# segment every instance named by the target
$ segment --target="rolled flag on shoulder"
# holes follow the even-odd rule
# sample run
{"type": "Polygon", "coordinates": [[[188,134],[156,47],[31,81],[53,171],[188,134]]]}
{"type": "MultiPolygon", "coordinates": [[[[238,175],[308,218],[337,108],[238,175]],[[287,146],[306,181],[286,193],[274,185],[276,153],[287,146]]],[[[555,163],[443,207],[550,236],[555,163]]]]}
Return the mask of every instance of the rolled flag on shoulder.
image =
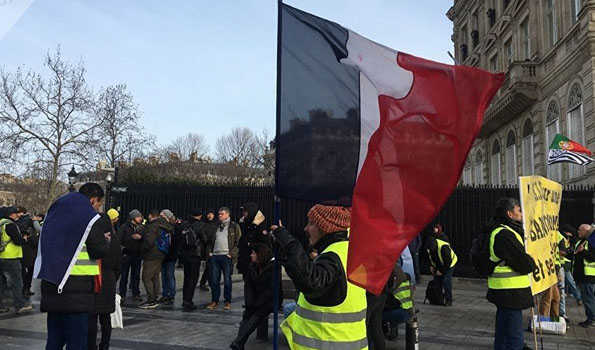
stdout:
{"type": "Polygon", "coordinates": [[[87,197],[77,192],[72,192],[58,198],[51,206],[46,214],[39,240],[38,253],[34,268],[34,277],[58,285],[59,293],[66,283],[93,225],[100,217],[91,205],[87,197]]]}
{"type": "Polygon", "coordinates": [[[372,41],[335,23],[283,4],[280,10],[278,48],[278,90],[276,154],[276,192],[281,197],[315,201],[352,200],[352,218],[347,273],[350,281],[376,294],[381,292],[402,250],[433,219],[454,189],[458,181],[468,153],[482,124],[483,113],[504,79],[503,74],[493,74],[470,67],[441,64],[396,51],[372,41]]]}
{"type": "Polygon", "coordinates": [[[550,146],[547,165],[566,162],[581,165],[587,165],[593,162],[591,151],[582,145],[569,139],[561,134],[557,134],[550,146]]]}

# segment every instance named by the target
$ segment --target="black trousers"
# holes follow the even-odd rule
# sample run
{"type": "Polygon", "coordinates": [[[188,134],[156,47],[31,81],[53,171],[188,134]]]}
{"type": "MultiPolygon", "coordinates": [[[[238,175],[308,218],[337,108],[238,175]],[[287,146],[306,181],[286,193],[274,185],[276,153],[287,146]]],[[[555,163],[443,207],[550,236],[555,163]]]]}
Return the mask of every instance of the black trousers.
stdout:
{"type": "Polygon", "coordinates": [[[367,301],[367,307],[366,324],[368,341],[370,350],[385,350],[385,338],[382,329],[382,320],[383,310],[387,299],[387,295],[383,293],[381,295],[377,296],[370,293],[366,293],[367,301]]]}
{"type": "MultiPolygon", "coordinates": [[[[252,290],[246,282],[244,277],[244,305],[245,309],[242,316],[242,322],[246,322],[251,316],[254,312],[254,308],[250,306],[250,301],[255,300],[258,296],[251,294],[254,294],[252,290]]],[[[257,331],[257,338],[263,340],[268,338],[268,317],[265,317],[258,326],[257,331]]]]}
{"type": "Polygon", "coordinates": [[[22,274],[23,286],[23,292],[30,291],[31,287],[33,274],[34,266],[28,266],[22,265],[22,271],[21,269],[22,274]]]}
{"type": "Polygon", "coordinates": [[[88,328],[88,350],[105,350],[109,349],[109,345],[111,337],[112,330],[111,321],[111,315],[107,313],[103,313],[99,314],[95,313],[89,315],[88,328]],[[101,340],[98,348],[96,341],[98,330],[97,323],[98,319],[101,326],[101,340]]]}
{"type": "Polygon", "coordinates": [[[211,266],[210,265],[210,259],[207,259],[206,261],[205,268],[202,274],[200,281],[200,286],[206,286],[209,280],[211,266]]]}
{"type": "Polygon", "coordinates": [[[261,339],[266,339],[266,334],[260,334],[264,331],[263,328],[264,326],[268,334],[268,318],[272,310],[260,309],[255,310],[247,309],[244,314],[244,318],[241,322],[237,337],[234,341],[237,344],[242,348],[250,336],[254,331],[258,329],[257,337],[261,339]]]}
{"type": "Polygon", "coordinates": [[[183,293],[183,305],[187,306],[193,305],[193,299],[196,287],[199,279],[201,260],[199,257],[185,257],[183,261],[184,261],[184,270],[183,293]]]}

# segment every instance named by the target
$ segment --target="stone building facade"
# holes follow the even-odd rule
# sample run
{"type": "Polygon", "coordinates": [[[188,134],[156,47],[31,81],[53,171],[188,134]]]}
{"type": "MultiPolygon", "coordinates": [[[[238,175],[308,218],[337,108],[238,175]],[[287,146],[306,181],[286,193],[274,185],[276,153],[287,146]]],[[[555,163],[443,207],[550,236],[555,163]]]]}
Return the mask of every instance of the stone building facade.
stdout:
{"type": "Polygon", "coordinates": [[[506,72],[506,80],[486,112],[480,134],[471,152],[465,167],[462,180],[464,184],[483,185],[517,185],[518,176],[533,174],[545,176],[565,184],[593,184],[595,180],[595,164],[585,167],[566,164],[546,165],[548,149],[555,134],[560,133],[584,145],[593,151],[595,147],[594,81],[595,77],[595,0],[454,0],[454,4],[446,14],[455,26],[452,37],[455,47],[455,58],[459,64],[477,67],[494,72],[506,72]]]}

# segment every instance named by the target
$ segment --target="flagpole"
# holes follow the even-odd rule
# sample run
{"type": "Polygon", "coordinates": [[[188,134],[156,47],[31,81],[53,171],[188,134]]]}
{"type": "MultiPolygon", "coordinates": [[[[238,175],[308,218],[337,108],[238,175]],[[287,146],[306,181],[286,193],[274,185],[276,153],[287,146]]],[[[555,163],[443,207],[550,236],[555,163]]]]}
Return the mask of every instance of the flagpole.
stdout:
{"type": "MultiPolygon", "coordinates": [[[[278,225],[280,221],[280,199],[277,195],[278,191],[279,163],[279,146],[280,128],[281,106],[281,56],[282,10],[283,0],[277,0],[278,19],[277,28],[277,58],[276,62],[277,74],[276,99],[276,126],[275,149],[275,157],[276,161],[275,172],[275,184],[274,207],[274,220],[273,224],[278,225]]],[[[273,349],[278,350],[279,334],[279,321],[278,317],[279,309],[279,287],[281,283],[280,278],[280,265],[278,255],[278,249],[275,243],[274,252],[275,259],[274,264],[273,289],[274,293],[273,328],[273,349]]]]}

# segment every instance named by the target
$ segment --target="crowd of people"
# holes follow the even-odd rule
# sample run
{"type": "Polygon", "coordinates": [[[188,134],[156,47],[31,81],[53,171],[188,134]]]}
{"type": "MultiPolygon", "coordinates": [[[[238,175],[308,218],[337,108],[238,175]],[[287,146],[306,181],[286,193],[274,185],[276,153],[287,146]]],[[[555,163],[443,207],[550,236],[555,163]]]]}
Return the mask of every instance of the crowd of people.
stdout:
{"type": "MultiPolygon", "coordinates": [[[[123,220],[116,209],[102,210],[104,192],[98,184],[87,183],[78,191],[100,215],[91,228],[67,281],[62,288],[43,279],[41,283],[41,312],[47,312],[47,349],[108,349],[111,335],[111,314],[116,310],[116,293],[120,294],[122,307],[135,305],[146,310],[174,304],[176,292],[175,268],[178,261],[183,267],[183,284],[182,311],[191,312],[198,308],[193,299],[197,288],[210,293],[211,301],[203,307],[208,310],[218,309],[221,301],[221,280],[223,276],[223,310],[230,310],[232,298],[232,274],[235,269],[242,275],[244,286],[244,310],[237,336],[230,344],[231,349],[243,349],[248,337],[255,332],[258,340],[268,340],[268,318],[274,310],[275,290],[280,290],[279,301],[283,301],[280,270],[276,268],[274,251],[299,294],[296,301],[280,305],[285,315],[281,329],[290,348],[331,348],[339,343],[355,348],[385,349],[385,339],[397,338],[397,325],[414,321],[416,312],[414,301],[415,284],[420,281],[419,251],[427,252],[433,281],[443,295],[443,306],[453,306],[452,277],[458,258],[442,226],[437,223],[426,242],[414,241],[405,249],[380,295],[374,295],[351,283],[345,276],[351,216],[350,208],[336,206],[314,205],[307,214],[308,223],[304,229],[309,242],[306,246],[280,223],[267,228],[265,216],[256,203],[246,203],[237,222],[231,219],[231,210],[225,206],[215,211],[192,210],[187,220],[180,219],[169,209],[152,209],[145,218],[141,210],[131,210],[123,220]],[[140,280],[144,285],[146,298],[141,297],[140,280]],[[97,344],[99,328],[102,336],[97,344]]],[[[535,262],[525,251],[521,209],[518,201],[508,198],[497,202],[494,216],[486,228],[486,252],[489,266],[487,299],[497,307],[494,349],[522,349],[526,346],[523,339],[522,311],[534,305],[529,275],[536,270],[535,262]]],[[[577,229],[562,224],[558,238],[557,268],[559,283],[539,295],[538,312],[555,320],[566,318],[566,289],[584,306],[587,318],[580,326],[593,328],[595,319],[595,254],[593,225],[582,225],[577,229]]],[[[0,280],[2,291],[9,291],[17,314],[31,311],[31,280],[44,216],[28,214],[25,208],[8,207],[3,209],[0,225],[2,236],[0,247],[0,280]]]]}

